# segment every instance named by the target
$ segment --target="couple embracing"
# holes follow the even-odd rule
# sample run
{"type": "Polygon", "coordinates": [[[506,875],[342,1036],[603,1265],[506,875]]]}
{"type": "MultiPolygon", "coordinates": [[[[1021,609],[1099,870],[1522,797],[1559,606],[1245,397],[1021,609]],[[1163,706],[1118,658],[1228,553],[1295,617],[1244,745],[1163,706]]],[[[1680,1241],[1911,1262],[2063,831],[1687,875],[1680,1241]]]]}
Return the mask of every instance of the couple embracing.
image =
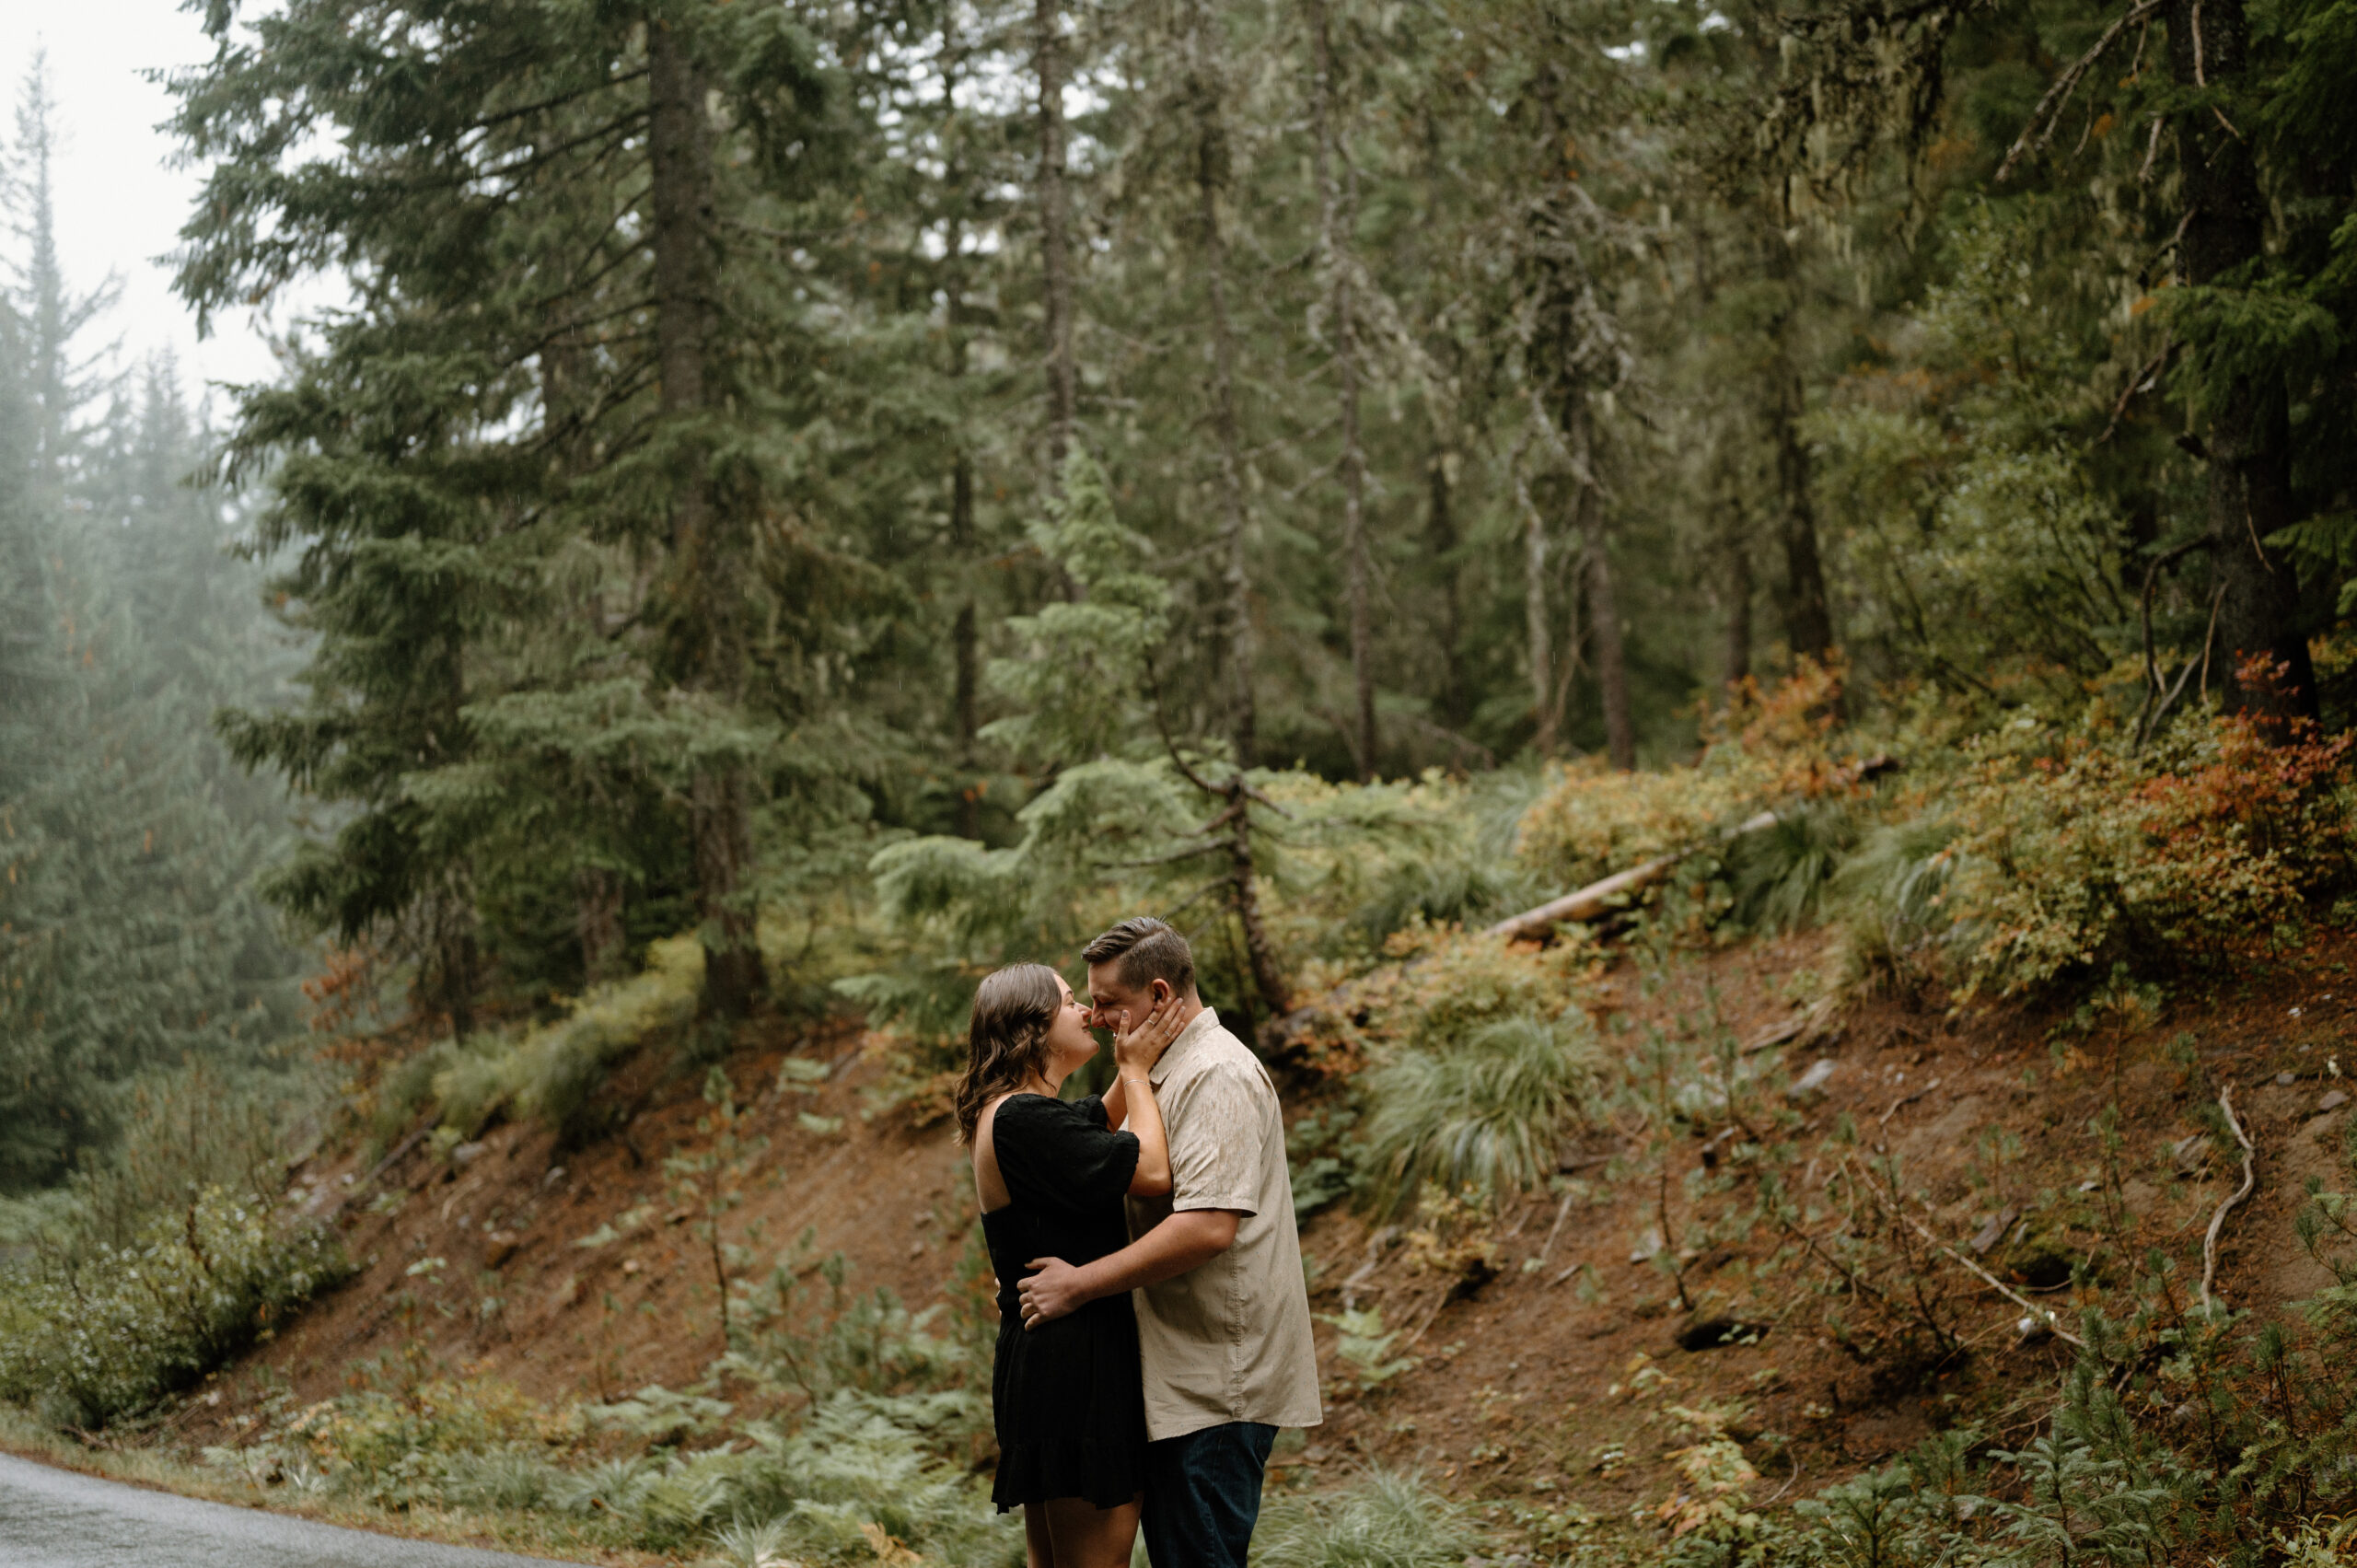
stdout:
{"type": "Polygon", "coordinates": [[[1244,1568],[1275,1432],[1321,1421],[1310,1322],[1277,1097],[1266,1069],[1199,999],[1188,943],[1164,921],[1141,917],[1117,924],[1085,948],[1089,995],[1079,998],[1051,967],[1028,963],[996,971],[981,983],[972,1010],[970,1064],[957,1089],[957,1120],[970,1145],[1002,1316],[993,1376],[994,1421],[1001,1455],[993,1494],[1002,1511],[1024,1507],[1028,1568],[1127,1568],[1141,1523],[1154,1568],[1244,1568]],[[1063,1080],[1098,1052],[1091,1028],[1113,1030],[1117,1079],[1103,1097],[1060,1099],[1063,1080]]]}

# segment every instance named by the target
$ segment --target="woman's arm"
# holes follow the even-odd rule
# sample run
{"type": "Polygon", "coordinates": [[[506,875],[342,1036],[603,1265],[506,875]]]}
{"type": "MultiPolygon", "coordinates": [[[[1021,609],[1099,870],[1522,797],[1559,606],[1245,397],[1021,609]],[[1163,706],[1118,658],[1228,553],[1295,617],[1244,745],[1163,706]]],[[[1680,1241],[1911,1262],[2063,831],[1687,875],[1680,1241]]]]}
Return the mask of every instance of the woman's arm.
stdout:
{"type": "MultiPolygon", "coordinates": [[[[1140,1150],[1137,1167],[1127,1191],[1132,1196],[1160,1196],[1172,1191],[1172,1177],[1166,1131],[1150,1074],[1170,1038],[1178,1031],[1171,1025],[1178,1008],[1167,1005],[1157,1009],[1140,1028],[1117,1033],[1115,1049],[1120,1090],[1124,1093],[1124,1127],[1138,1138],[1140,1150]]],[[[1109,1096],[1109,1119],[1112,1113],[1109,1096]]]]}

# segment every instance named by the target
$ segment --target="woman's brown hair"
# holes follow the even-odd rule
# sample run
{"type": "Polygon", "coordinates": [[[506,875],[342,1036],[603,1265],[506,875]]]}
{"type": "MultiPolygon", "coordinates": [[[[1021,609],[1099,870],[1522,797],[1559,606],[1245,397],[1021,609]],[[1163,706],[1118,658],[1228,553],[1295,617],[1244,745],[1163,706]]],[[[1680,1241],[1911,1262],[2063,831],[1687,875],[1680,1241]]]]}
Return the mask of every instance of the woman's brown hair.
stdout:
{"type": "Polygon", "coordinates": [[[1044,1073],[1047,1038],[1064,1000],[1056,971],[1044,964],[1028,963],[1002,969],[986,977],[978,987],[970,1024],[970,1062],[955,1090],[955,1113],[962,1142],[971,1142],[982,1111],[993,1098],[1017,1088],[1035,1074],[1044,1073]]]}

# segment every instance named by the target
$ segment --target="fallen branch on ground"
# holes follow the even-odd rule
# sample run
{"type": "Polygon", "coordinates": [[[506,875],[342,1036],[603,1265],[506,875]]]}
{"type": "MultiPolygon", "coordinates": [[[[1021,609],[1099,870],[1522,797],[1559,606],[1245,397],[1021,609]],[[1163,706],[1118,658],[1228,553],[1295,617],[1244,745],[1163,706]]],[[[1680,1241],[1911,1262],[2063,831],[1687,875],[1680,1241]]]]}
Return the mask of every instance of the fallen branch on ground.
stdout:
{"type": "Polygon", "coordinates": [[[2247,1197],[2255,1186],[2255,1145],[2244,1130],[2231,1104],[2231,1084],[2220,1092],[2219,1102],[2229,1127],[2244,1151],[2243,1164],[2244,1175],[2242,1186],[2215,1211],[2207,1230],[2204,1242],[2204,1271],[2200,1296],[2205,1316],[2213,1306],[2212,1289],[2216,1267],[2216,1245],[2229,1213],[2247,1197]]]}
{"type": "MultiPolygon", "coordinates": [[[[1511,940],[1543,936],[1558,923],[1593,921],[1610,912],[1618,900],[1660,881],[1700,845],[1658,857],[1609,877],[1509,918],[1488,928],[1485,935],[1511,940]]],[[[1779,817],[1770,810],[1747,819],[1725,835],[1729,841],[1774,826],[1779,817]]]]}
{"type": "Polygon", "coordinates": [[[1909,1215],[1904,1217],[1942,1252],[1969,1271],[2036,1318],[2043,1321],[2056,1336],[2081,1349],[2085,1349],[2085,1341],[2061,1327],[2059,1317],[2051,1309],[2033,1303],[2003,1283],[1987,1270],[1938,1239],[1909,1215]]]}
{"type": "MultiPolygon", "coordinates": [[[[1608,877],[1487,927],[1485,935],[1510,940],[1545,937],[1558,923],[1594,921],[1611,912],[1619,900],[1664,879],[1677,865],[1713,842],[1724,844],[1772,827],[1781,819],[1779,811],[1770,810],[1759,813],[1710,840],[1698,842],[1608,877]]],[[[1839,783],[1844,785],[1859,784],[1898,766],[1887,755],[1878,755],[1841,769],[1839,783]]]]}
{"type": "Polygon", "coordinates": [[[1563,1194],[1552,1225],[1537,1257],[1538,1266],[1543,1268],[1567,1220],[1575,1193],[1568,1189],[1563,1194]]]}
{"type": "MultiPolygon", "coordinates": [[[[2047,1326],[2057,1337],[2084,1350],[2086,1342],[2061,1327],[2059,1317],[2049,1308],[2033,1303],[1998,1279],[1994,1274],[1945,1243],[1904,1209],[1895,1183],[1889,1198],[1893,1211],[1937,1250],[1945,1254],[2047,1326]]],[[[1883,1196],[1869,1177],[1868,1185],[1875,1190],[1878,1202],[1883,1196]]]]}
{"type": "Polygon", "coordinates": [[[354,1184],[344,1189],[322,1213],[320,1217],[331,1222],[338,1218],[345,1208],[372,1189],[378,1180],[424,1141],[437,1124],[437,1117],[430,1114],[422,1122],[354,1184]]]}

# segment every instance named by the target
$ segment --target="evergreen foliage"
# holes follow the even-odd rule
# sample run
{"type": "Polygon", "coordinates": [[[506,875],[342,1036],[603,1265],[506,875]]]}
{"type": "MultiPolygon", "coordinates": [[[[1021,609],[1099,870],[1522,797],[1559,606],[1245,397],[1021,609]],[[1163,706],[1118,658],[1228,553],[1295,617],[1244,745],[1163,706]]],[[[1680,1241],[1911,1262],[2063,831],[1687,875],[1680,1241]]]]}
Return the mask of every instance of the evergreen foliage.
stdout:
{"type": "MultiPolygon", "coordinates": [[[[421,1004],[463,1036],[480,1009],[580,993],[692,923],[706,947],[705,1006],[737,1013],[766,985],[759,912],[842,887],[894,842],[891,898],[1044,852],[1035,803],[1210,874],[1257,1012],[1292,1009],[1291,960],[1258,904],[1279,822],[1262,766],[1364,780],[1591,754],[1616,771],[1687,755],[1754,679],[1843,668],[1852,719],[1936,692],[1968,730],[2022,706],[2133,712],[2136,746],[2202,706],[2341,717],[2344,459],[2333,436],[2347,391],[2346,34],[2336,9],[1980,4],[1628,7],[1619,0],[1260,9],[1199,0],[1072,11],[985,4],[805,6],[678,0],[641,12],[426,5],[368,15],[308,0],[266,14],[214,8],[215,60],[180,78],[177,132],[210,182],[187,226],[181,291],[206,315],[329,273],[352,302],[308,323],[283,380],[241,390],[222,474],[271,483],[259,538],[284,559],[284,614],[317,638],[294,707],[243,705],[226,731],[239,759],[336,807],[271,888],[302,919],[405,961],[421,1004]]],[[[1779,919],[1815,905],[1820,857],[1779,919]]]]}
{"type": "Polygon", "coordinates": [[[59,269],[49,173],[56,126],[39,63],[24,81],[4,184],[16,236],[13,280],[0,298],[0,1191],[50,1183],[113,1138],[130,1086],[142,1073],[191,1059],[250,1065],[298,1024],[297,958],[253,888],[256,876],[284,845],[281,791],[238,770],[209,730],[216,705],[273,701],[294,661],[262,618],[256,572],[229,553],[244,525],[240,510],[186,483],[212,445],[167,361],[116,380],[82,356],[109,295],[76,293],[59,269]]]}

